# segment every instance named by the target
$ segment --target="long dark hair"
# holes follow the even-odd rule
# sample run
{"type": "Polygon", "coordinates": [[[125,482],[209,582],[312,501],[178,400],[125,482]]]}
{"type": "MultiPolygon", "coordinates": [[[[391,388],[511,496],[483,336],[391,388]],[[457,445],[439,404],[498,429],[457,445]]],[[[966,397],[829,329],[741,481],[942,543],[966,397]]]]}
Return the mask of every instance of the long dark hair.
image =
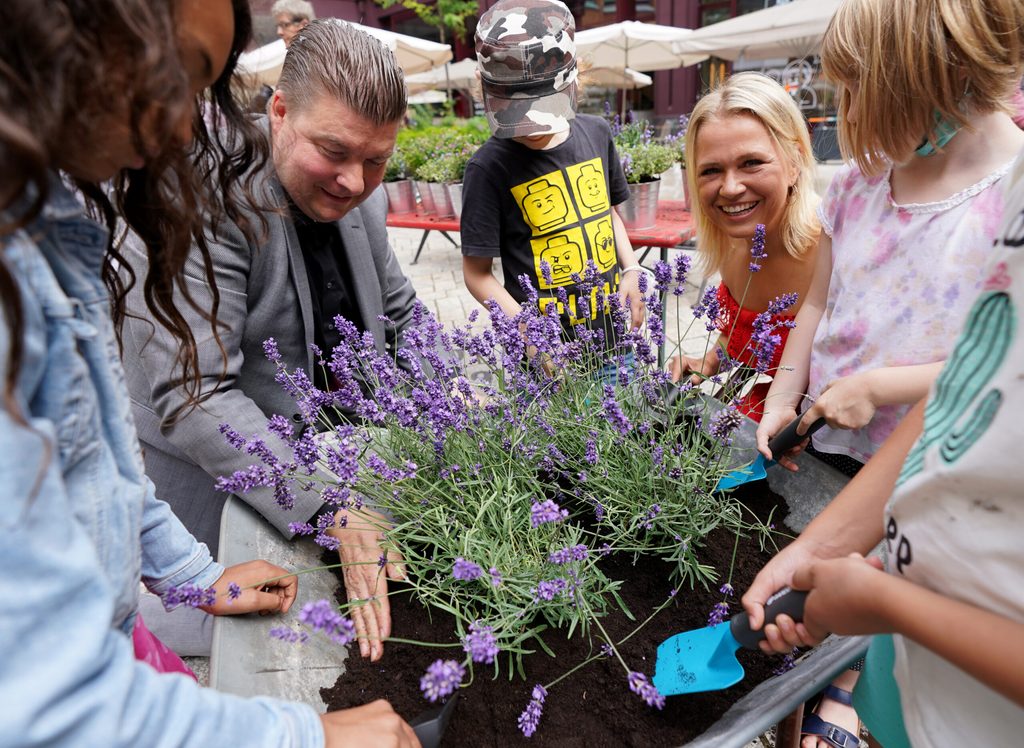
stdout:
{"type": "MultiPolygon", "coordinates": [[[[190,407],[201,400],[197,350],[194,335],[174,302],[175,288],[216,329],[217,294],[204,229],[229,218],[248,230],[243,205],[256,208],[252,181],[268,154],[266,138],[237,105],[230,88],[236,60],[249,41],[252,28],[247,0],[232,0],[236,31],[228,64],[203,101],[195,102],[193,144],[187,151],[172,134],[179,111],[164,108],[163,103],[183,100],[189,85],[175,46],[173,3],[153,3],[148,0],[5,0],[0,5],[0,206],[7,219],[0,227],[0,237],[32,222],[46,200],[48,179],[65,149],[86,148],[107,103],[130,97],[131,133],[138,152],[148,155],[144,169],[122,171],[110,185],[76,182],[97,215],[112,231],[102,273],[118,330],[125,317],[125,296],[137,280],[117,249],[115,230],[118,214],[144,244],[149,262],[143,287],[147,307],[155,319],[169,330],[179,343],[180,378],[190,407]],[[207,281],[215,294],[212,310],[198,309],[181,280],[193,242],[198,245],[207,281]],[[162,145],[157,153],[147,153],[140,128],[143,117],[162,145]]],[[[12,398],[22,356],[23,317],[14,277],[0,256],[0,303],[11,334],[3,388],[4,404],[20,423],[24,421],[12,398]]]]}

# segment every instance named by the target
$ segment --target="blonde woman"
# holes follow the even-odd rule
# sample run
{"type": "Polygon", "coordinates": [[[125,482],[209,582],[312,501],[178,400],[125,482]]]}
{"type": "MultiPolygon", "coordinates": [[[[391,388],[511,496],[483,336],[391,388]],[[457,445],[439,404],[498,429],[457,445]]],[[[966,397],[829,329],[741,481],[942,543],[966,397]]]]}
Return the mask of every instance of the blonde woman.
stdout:
{"type": "MultiPolygon", "coordinates": [[[[673,380],[693,371],[695,380],[718,373],[720,365],[719,345],[733,359],[752,365],[754,320],[778,296],[795,292],[798,301],[785,313],[795,315],[811,281],[820,226],[814,211],[818,202],[813,189],[814,163],[806,123],[791,97],[775,80],[758,73],[741,73],[733,76],[698,102],[691,116],[686,143],[686,165],[704,273],[720,273],[723,281],[702,300],[712,319],[717,319],[721,338],[702,358],[676,357],[669,362],[673,380]],[[757,224],[765,225],[764,257],[757,272],[751,272],[753,238],[757,224]]],[[[738,404],[742,411],[759,421],[767,385],[758,385],[738,404]]],[[[768,372],[776,369],[782,349],[779,343],[768,372]]]]}

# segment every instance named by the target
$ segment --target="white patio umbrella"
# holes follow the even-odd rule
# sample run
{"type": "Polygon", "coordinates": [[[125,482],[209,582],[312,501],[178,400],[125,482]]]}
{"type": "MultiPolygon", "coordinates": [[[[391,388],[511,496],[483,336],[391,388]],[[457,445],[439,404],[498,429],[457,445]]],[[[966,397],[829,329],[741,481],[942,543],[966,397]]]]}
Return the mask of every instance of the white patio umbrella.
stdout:
{"type": "Polygon", "coordinates": [[[414,93],[425,90],[445,88],[456,89],[471,89],[476,82],[477,62],[475,58],[468,58],[458,62],[445,64],[424,72],[406,76],[405,80],[409,93],[414,93]]]}
{"type": "Polygon", "coordinates": [[[653,84],[653,78],[630,68],[621,70],[609,68],[592,68],[581,73],[580,76],[585,84],[613,88],[633,90],[643,88],[653,84]]]}
{"type": "Polygon", "coordinates": [[[794,0],[789,3],[750,13],[698,29],[673,44],[674,51],[685,58],[685,65],[697,64],[712,55],[727,60],[807,57],[818,52],[823,35],[841,0],[794,0]]]}
{"type": "Polygon", "coordinates": [[[279,39],[249,52],[242,53],[238,58],[237,67],[238,73],[246,77],[257,86],[264,85],[274,86],[280,76],[286,52],[286,48],[283,40],[279,39]]]}
{"type": "Polygon", "coordinates": [[[575,37],[578,58],[588,61],[594,68],[631,69],[644,72],[678,68],[683,64],[683,58],[673,50],[674,43],[681,41],[693,32],[688,29],[631,21],[623,21],[617,23],[578,32],[575,37]]]}
{"type": "Polygon", "coordinates": [[[434,104],[444,102],[448,100],[448,96],[445,91],[433,89],[426,89],[408,96],[407,101],[409,105],[418,104],[434,104]]]}
{"type": "Polygon", "coordinates": [[[377,38],[387,45],[395,54],[399,65],[406,75],[430,70],[451,60],[453,56],[451,45],[426,40],[381,29],[351,23],[352,26],[377,38]]]}
{"type": "MultiPolygon", "coordinates": [[[[405,74],[412,74],[431,69],[446,62],[452,58],[451,46],[354,23],[350,25],[378,39],[394,52],[399,65],[405,74]]],[[[284,42],[280,39],[250,52],[244,53],[239,57],[238,65],[240,73],[247,75],[260,84],[275,85],[280,75],[286,52],[284,42]]]]}

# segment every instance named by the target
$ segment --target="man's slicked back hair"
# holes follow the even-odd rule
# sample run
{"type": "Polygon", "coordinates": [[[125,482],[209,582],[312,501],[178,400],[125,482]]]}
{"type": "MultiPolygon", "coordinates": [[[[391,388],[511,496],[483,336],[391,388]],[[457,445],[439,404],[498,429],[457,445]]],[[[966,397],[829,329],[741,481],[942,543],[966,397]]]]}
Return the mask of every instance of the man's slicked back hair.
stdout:
{"type": "Polygon", "coordinates": [[[338,19],[324,19],[311,22],[294,39],[288,49],[278,85],[290,107],[302,110],[323,94],[332,97],[378,126],[395,122],[404,118],[408,106],[403,73],[392,52],[377,39],[338,19]]]}

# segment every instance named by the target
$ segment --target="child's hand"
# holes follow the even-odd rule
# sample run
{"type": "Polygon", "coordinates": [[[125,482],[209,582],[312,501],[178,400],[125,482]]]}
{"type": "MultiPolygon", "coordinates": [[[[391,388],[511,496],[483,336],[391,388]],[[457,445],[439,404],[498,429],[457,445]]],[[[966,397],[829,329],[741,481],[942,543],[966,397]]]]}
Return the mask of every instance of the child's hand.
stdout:
{"type": "Polygon", "coordinates": [[[793,575],[792,588],[811,591],[806,601],[803,624],[812,637],[822,640],[829,632],[844,635],[860,635],[890,632],[888,620],[883,613],[885,596],[882,591],[897,579],[882,571],[882,561],[876,557],[866,558],[854,552],[845,558],[820,560],[799,569],[793,575]]]}
{"type": "Polygon", "coordinates": [[[874,416],[877,406],[872,387],[873,381],[870,371],[833,380],[828,385],[808,411],[804,421],[810,425],[820,418],[824,418],[830,427],[844,429],[857,429],[867,425],[874,416]]]}
{"type": "MultiPolygon", "coordinates": [[[[767,459],[771,459],[790,471],[797,472],[799,468],[793,459],[802,451],[806,442],[799,445],[782,455],[774,455],[768,447],[768,443],[775,435],[779,433],[799,415],[792,406],[777,406],[769,411],[765,411],[757,428],[756,437],[758,451],[767,459]]],[[[814,422],[805,418],[802,423],[810,424],[814,422]]]]}
{"type": "Polygon", "coordinates": [[[741,600],[744,608],[749,617],[751,629],[756,631],[764,627],[766,639],[760,643],[761,650],[767,654],[775,653],[788,654],[795,647],[815,646],[820,640],[813,637],[802,623],[796,623],[787,615],[779,615],[772,624],[764,625],[764,603],[775,593],[785,587],[794,586],[794,576],[797,571],[823,559],[823,549],[802,539],[798,538],[774,557],[762,568],[741,600]]]}
{"type": "Polygon", "coordinates": [[[631,329],[635,330],[640,328],[645,320],[645,306],[642,294],[639,289],[639,272],[628,272],[620,278],[619,290],[620,298],[623,308],[629,307],[631,314],[631,329]]]}
{"type": "Polygon", "coordinates": [[[263,560],[254,560],[229,567],[213,586],[217,593],[215,603],[211,606],[203,606],[203,610],[214,615],[228,615],[255,612],[266,613],[284,613],[288,611],[296,596],[298,583],[297,577],[289,574],[287,570],[263,560]],[[240,595],[236,598],[231,598],[232,582],[240,589],[240,595]]]}

